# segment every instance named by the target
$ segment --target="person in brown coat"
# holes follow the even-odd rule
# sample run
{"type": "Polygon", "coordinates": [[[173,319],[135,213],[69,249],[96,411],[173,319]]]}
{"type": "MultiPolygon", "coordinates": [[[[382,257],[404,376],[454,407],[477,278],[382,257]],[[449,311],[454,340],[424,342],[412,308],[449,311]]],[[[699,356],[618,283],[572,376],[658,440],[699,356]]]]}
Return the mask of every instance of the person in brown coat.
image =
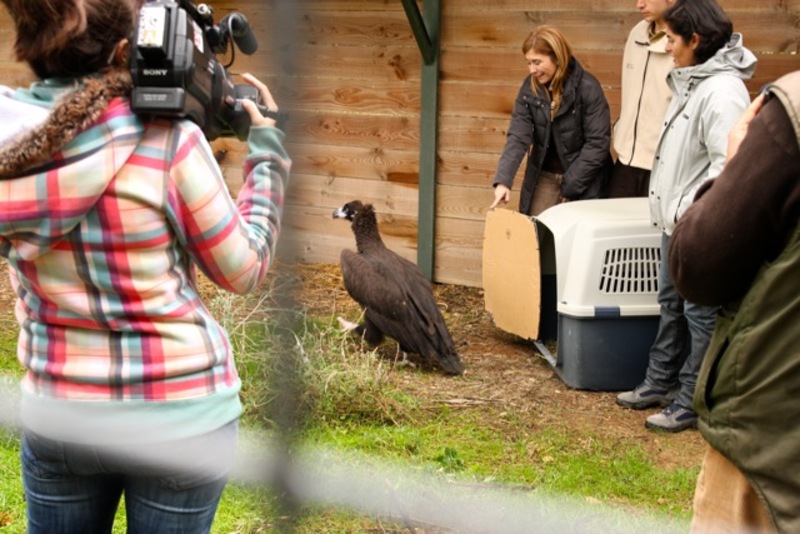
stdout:
{"type": "Polygon", "coordinates": [[[694,398],[699,430],[709,444],[696,488],[692,532],[800,532],[800,403],[796,394],[800,388],[800,275],[800,70],[781,78],[749,107],[729,137],[728,162],[719,176],[703,185],[673,232],[667,259],[676,288],[686,298],[703,304],[722,306],[715,330],[700,371],[694,398]]]}

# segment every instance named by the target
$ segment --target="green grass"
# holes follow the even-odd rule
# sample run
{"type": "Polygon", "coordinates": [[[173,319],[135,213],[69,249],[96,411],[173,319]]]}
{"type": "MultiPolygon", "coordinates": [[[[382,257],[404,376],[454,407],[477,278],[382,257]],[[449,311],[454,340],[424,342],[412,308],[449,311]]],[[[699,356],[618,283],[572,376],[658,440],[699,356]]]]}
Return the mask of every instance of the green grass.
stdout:
{"type": "Polygon", "coordinates": [[[25,510],[24,495],[22,487],[19,459],[19,446],[17,437],[0,431],[0,529],[4,533],[25,532],[24,525],[25,510]]]}
{"type": "Polygon", "coordinates": [[[16,322],[11,319],[0,320],[0,375],[13,376],[21,376],[22,369],[16,357],[17,337],[18,330],[16,322]]]}
{"type": "MultiPolygon", "coordinates": [[[[340,332],[333,317],[308,317],[301,313],[283,313],[270,297],[236,297],[219,292],[210,305],[230,332],[244,386],[242,397],[245,408],[242,427],[270,436],[288,413],[278,409],[293,405],[288,416],[300,415],[297,430],[302,430],[303,446],[358,454],[353,467],[401,465],[410,473],[434,475],[459,484],[511,488],[534,494],[566,496],[591,505],[605,503],[630,512],[630,522],[639,514],[662,514],[666,524],[683,524],[690,516],[689,506],[697,475],[697,469],[661,470],[636,441],[604,438],[585,428],[578,436],[562,427],[534,427],[530,414],[516,414],[511,407],[452,408],[408,394],[393,376],[389,365],[374,351],[366,350],[340,332]],[[280,357],[297,365],[295,374],[281,374],[280,357]],[[297,397],[287,403],[282,387],[288,383],[296,385],[297,397]],[[280,324],[268,318],[281,314],[280,324]]],[[[273,532],[284,513],[273,493],[231,483],[224,493],[212,532],[223,534],[273,532]]],[[[312,504],[304,504],[296,520],[296,532],[321,532],[404,531],[397,521],[368,517],[346,510],[312,504]]],[[[18,444],[13,436],[0,437],[0,529],[4,533],[24,532],[24,505],[19,477],[18,444]]],[[[0,336],[0,368],[4,374],[20,374],[13,352],[14,336],[0,336]]],[[[124,532],[124,515],[121,511],[114,532],[124,532]]]]}
{"type": "Polygon", "coordinates": [[[309,432],[308,440],[318,445],[343,450],[355,451],[441,473],[455,475],[464,480],[545,490],[549,493],[590,498],[609,503],[621,503],[667,513],[688,520],[689,513],[684,504],[692,495],[697,476],[697,469],[678,469],[669,471],[658,468],[639,445],[623,447],[589,436],[577,441],[570,435],[557,429],[524,436],[509,437],[489,428],[475,426],[469,414],[453,414],[448,417],[423,422],[413,426],[334,425],[317,427],[309,432]]]}

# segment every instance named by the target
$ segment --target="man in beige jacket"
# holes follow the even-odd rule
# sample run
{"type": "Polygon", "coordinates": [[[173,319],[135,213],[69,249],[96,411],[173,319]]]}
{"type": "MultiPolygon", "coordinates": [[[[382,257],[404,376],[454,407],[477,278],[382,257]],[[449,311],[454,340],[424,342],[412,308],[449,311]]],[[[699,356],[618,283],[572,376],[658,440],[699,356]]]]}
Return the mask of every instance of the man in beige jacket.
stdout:
{"type": "Polygon", "coordinates": [[[676,0],[637,0],[636,5],[644,19],[630,31],[624,50],[621,89],[621,109],[620,116],[614,127],[613,146],[617,159],[608,187],[608,195],[613,198],[619,197],[647,196],[650,172],[662,121],[671,98],[671,93],[666,82],[667,73],[673,68],[673,61],[665,49],[667,39],[664,30],[663,14],[676,0]]]}

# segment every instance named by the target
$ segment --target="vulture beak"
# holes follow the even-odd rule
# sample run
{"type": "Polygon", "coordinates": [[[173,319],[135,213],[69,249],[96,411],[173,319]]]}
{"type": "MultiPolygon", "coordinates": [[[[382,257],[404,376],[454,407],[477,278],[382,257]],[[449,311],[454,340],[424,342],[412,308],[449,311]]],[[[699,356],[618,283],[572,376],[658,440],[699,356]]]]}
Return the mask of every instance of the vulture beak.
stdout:
{"type": "Polygon", "coordinates": [[[347,211],[344,210],[342,206],[333,211],[332,218],[337,219],[335,218],[348,219],[348,215],[347,211]]]}

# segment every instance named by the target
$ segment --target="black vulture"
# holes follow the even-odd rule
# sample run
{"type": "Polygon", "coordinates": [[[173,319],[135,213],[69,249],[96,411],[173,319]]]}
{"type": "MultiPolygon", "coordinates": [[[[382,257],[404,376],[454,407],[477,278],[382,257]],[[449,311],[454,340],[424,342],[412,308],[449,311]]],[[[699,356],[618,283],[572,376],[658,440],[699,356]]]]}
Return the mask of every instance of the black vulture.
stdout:
{"type": "MultiPolygon", "coordinates": [[[[387,336],[397,341],[402,352],[420,355],[429,363],[436,364],[447,374],[459,375],[464,372],[464,366],[456,350],[454,343],[433,295],[430,283],[414,264],[387,248],[381,239],[373,206],[354,200],[333,212],[333,217],[349,220],[356,240],[357,252],[345,249],[341,254],[341,268],[345,288],[349,294],[364,310],[364,322],[360,325],[352,325],[358,335],[363,337],[371,346],[377,346],[387,336]]],[[[344,327],[346,322],[340,319],[344,327]]]]}

